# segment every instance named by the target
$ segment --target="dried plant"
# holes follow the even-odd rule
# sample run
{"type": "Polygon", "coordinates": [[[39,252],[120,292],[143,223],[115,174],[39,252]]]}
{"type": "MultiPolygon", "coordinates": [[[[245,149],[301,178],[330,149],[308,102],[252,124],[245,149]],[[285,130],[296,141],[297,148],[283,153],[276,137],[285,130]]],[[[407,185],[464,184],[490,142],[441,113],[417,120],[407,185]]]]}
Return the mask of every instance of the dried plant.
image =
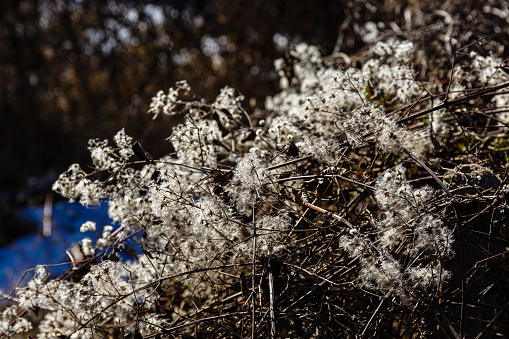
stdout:
{"type": "MultiPolygon", "coordinates": [[[[59,194],[88,206],[106,201],[114,224],[104,226],[100,238],[85,237],[80,244],[84,259],[57,279],[49,279],[42,265],[27,286],[16,290],[15,303],[3,312],[0,328],[4,337],[30,330],[27,314],[38,309],[46,313],[37,330],[39,338],[154,337],[454,337],[490,335],[507,332],[507,293],[503,295],[507,277],[507,178],[501,165],[507,160],[507,93],[495,92],[509,86],[509,76],[500,70],[503,65],[499,59],[469,51],[470,69],[454,64],[446,87],[438,79],[418,80],[411,63],[425,54],[411,42],[390,37],[384,40],[370,38],[369,49],[363,52],[364,64],[342,68],[323,58],[316,47],[300,43],[290,55],[291,64],[280,59],[274,63],[281,76],[281,93],[267,99],[265,119],[251,117],[242,107],[243,97],[227,86],[212,103],[197,97],[185,80],[154,98],[149,113],[180,116],[181,121],[168,138],[177,152],[155,160],[122,129],[114,138],[114,144],[91,139],[89,147],[95,169],[88,173],[75,163],[52,186],[59,194]],[[120,259],[129,239],[135,239],[142,250],[133,262],[120,259]]],[[[97,224],[84,223],[81,232],[96,231],[97,224]]],[[[479,41],[467,46],[473,51],[479,41]]]]}

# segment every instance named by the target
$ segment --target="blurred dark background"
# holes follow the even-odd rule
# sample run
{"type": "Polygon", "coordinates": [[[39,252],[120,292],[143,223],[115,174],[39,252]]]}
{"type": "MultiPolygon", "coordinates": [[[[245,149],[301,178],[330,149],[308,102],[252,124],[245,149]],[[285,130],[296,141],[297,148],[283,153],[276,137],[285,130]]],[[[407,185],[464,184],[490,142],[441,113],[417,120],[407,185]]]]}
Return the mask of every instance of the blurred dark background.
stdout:
{"type": "MultiPolygon", "coordinates": [[[[138,140],[156,157],[167,153],[170,147],[164,140],[171,132],[171,122],[158,119],[155,123],[146,112],[153,96],[160,90],[166,91],[175,81],[187,79],[197,96],[213,101],[221,88],[227,85],[235,88],[246,97],[246,109],[262,108],[265,96],[277,93],[278,80],[272,65],[274,59],[282,56],[294,44],[302,41],[320,45],[324,53],[331,53],[335,46],[340,26],[347,16],[358,9],[354,2],[328,1],[165,1],[41,1],[2,1],[0,5],[0,155],[0,244],[4,244],[24,230],[23,222],[12,214],[20,206],[43,204],[53,182],[71,163],[90,164],[87,142],[90,138],[111,138],[121,128],[138,140]]],[[[350,50],[355,49],[355,40],[345,42],[350,50]]]]}
{"type": "MultiPolygon", "coordinates": [[[[171,147],[164,140],[171,132],[171,121],[159,118],[156,122],[146,113],[152,97],[160,90],[167,91],[177,80],[187,79],[196,95],[213,101],[221,88],[227,85],[235,88],[246,97],[244,106],[250,111],[263,108],[265,96],[278,93],[278,78],[273,68],[273,60],[281,57],[298,42],[318,45],[324,55],[340,52],[351,54],[361,49],[360,28],[368,21],[394,23],[400,27],[405,26],[405,13],[432,12],[438,4],[431,1],[336,1],[316,0],[294,1],[261,0],[239,1],[216,0],[198,1],[77,1],[50,0],[28,1],[0,1],[0,146],[0,246],[30,228],[13,215],[20,207],[43,204],[55,179],[73,163],[90,164],[87,143],[90,138],[110,139],[122,127],[156,157],[166,154],[171,147]]],[[[481,8],[479,4],[455,2],[466,18],[472,12],[472,6],[481,8]]]]}

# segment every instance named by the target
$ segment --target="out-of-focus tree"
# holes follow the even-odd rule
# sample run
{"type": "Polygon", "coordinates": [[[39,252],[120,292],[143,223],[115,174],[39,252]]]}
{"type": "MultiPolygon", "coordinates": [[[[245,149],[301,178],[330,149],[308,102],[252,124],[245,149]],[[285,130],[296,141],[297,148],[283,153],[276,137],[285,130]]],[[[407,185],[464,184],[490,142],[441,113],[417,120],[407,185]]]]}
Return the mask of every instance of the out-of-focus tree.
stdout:
{"type": "MultiPolygon", "coordinates": [[[[271,61],[285,53],[290,44],[304,40],[311,43],[330,42],[326,48],[332,50],[344,12],[338,3],[308,1],[291,5],[284,2],[261,2],[253,4],[224,1],[174,1],[168,2],[124,1],[3,1],[0,6],[0,156],[4,161],[0,175],[1,198],[8,206],[12,203],[41,203],[50,184],[69,162],[89,163],[85,142],[92,137],[108,138],[123,126],[132,135],[138,138],[157,156],[168,151],[151,143],[169,134],[172,124],[154,124],[146,113],[150,99],[158,90],[171,87],[176,80],[187,79],[197,95],[212,100],[225,85],[236,88],[246,96],[251,108],[263,107],[263,97],[277,90],[277,80],[271,61]]],[[[6,216],[9,206],[0,214],[6,216]]]]}
{"type": "MultiPolygon", "coordinates": [[[[41,1],[6,1],[1,3],[0,31],[2,38],[0,42],[0,106],[2,117],[2,158],[6,160],[2,175],[2,183],[12,182],[14,173],[19,178],[43,173],[50,167],[76,160],[83,156],[78,150],[91,136],[108,137],[122,125],[133,134],[143,138],[150,134],[141,122],[149,119],[145,114],[150,98],[160,89],[169,87],[177,80],[186,78],[200,96],[213,100],[220,88],[227,84],[240,90],[249,98],[264,98],[267,93],[274,92],[277,87],[271,61],[283,52],[292,39],[318,43],[326,40],[333,46],[343,11],[338,5],[310,2],[294,5],[279,3],[266,4],[262,2],[250,8],[226,1],[175,1],[163,3],[99,1],[41,1]]],[[[263,102],[251,100],[252,106],[262,106],[263,102]]],[[[168,129],[159,131],[168,135],[168,129]]]]}

